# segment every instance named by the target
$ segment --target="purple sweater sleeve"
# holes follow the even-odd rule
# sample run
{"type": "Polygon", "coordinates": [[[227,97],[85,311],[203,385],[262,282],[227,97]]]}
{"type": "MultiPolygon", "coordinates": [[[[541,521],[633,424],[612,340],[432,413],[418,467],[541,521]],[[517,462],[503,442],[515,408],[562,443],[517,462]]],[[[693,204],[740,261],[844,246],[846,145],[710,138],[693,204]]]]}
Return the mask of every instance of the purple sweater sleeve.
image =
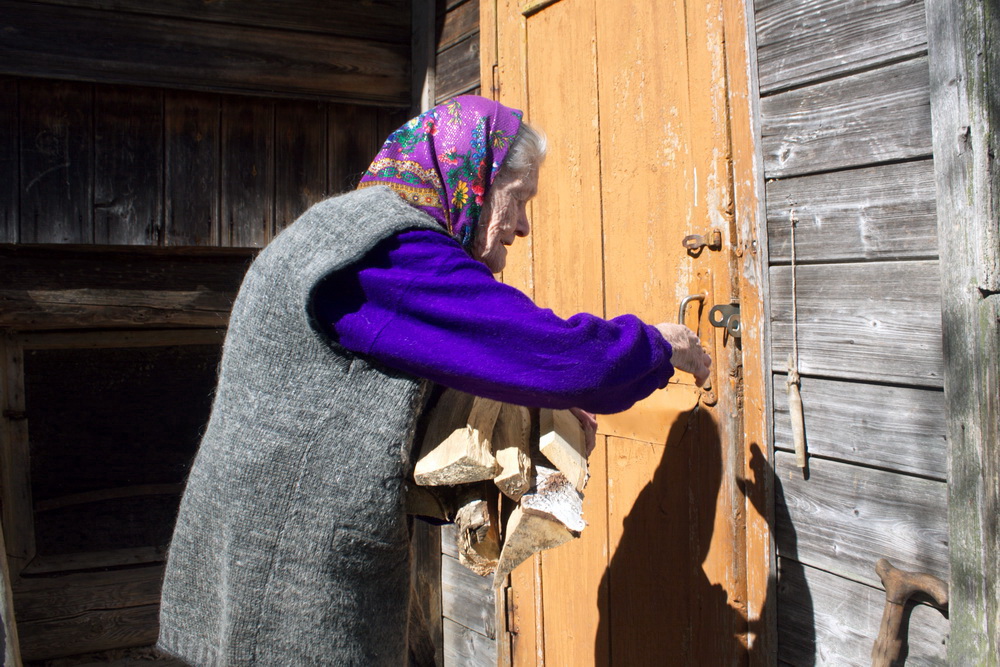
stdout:
{"type": "Polygon", "coordinates": [[[317,291],[314,301],[315,316],[346,349],[373,357],[386,366],[466,392],[515,404],[554,408],[577,407],[604,414],[622,411],[667,383],[673,372],[670,346],[655,328],[628,314],[608,321],[585,313],[563,320],[550,310],[537,307],[525,294],[496,280],[485,266],[469,257],[455,240],[433,231],[408,231],[383,242],[351,269],[332,275],[317,291]]]}

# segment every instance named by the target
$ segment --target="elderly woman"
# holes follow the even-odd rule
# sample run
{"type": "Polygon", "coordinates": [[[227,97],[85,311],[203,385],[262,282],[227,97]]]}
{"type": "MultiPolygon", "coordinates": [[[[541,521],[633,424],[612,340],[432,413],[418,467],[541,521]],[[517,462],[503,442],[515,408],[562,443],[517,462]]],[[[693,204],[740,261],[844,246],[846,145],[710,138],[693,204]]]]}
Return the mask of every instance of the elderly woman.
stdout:
{"type": "Polygon", "coordinates": [[[563,321],[491,275],[504,267],[508,245],[530,232],[525,207],[535,192],[545,141],[521,120],[521,113],[480,97],[462,96],[421,115],[390,135],[356,191],[316,204],[270,244],[250,267],[232,311],[212,413],[182,501],[163,586],[160,647],[196,665],[399,665],[405,660],[409,582],[407,521],[403,509],[403,491],[416,424],[433,382],[510,403],[604,413],[621,411],[667,383],[676,365],[703,381],[711,363],[691,331],[678,325],[650,326],[629,315],[608,321],[583,313],[563,321]]]}

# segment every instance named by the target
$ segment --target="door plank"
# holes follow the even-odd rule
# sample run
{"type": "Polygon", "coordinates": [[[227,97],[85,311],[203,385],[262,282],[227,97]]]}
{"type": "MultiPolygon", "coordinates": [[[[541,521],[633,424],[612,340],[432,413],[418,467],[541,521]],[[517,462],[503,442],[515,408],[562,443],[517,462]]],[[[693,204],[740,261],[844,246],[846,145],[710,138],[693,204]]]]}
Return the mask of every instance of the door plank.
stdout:
{"type": "Polygon", "coordinates": [[[884,557],[901,569],[928,572],[949,581],[946,483],[816,458],[809,458],[809,479],[805,481],[792,453],[775,452],[775,473],[780,481],[776,502],[777,528],[776,537],[779,556],[790,558],[875,587],[881,583],[874,570],[875,561],[884,557]]]}
{"type": "Polygon", "coordinates": [[[791,260],[790,226],[793,215],[795,219],[796,260],[801,262],[919,258],[934,258],[938,253],[933,160],[920,160],[910,162],[769,181],[766,186],[768,251],[771,263],[786,263],[791,260]]]}
{"type": "Polygon", "coordinates": [[[859,74],[774,95],[761,99],[762,143],[766,178],[777,178],[836,169],[851,168],[889,161],[926,157],[931,155],[931,141],[928,63],[925,56],[859,74]]]}
{"type": "MultiPolygon", "coordinates": [[[[789,664],[839,667],[845,665],[866,665],[871,663],[871,651],[878,633],[885,604],[884,590],[843,579],[824,571],[782,558],[779,562],[779,658],[789,664]]],[[[912,604],[904,614],[905,665],[947,665],[947,646],[949,639],[949,621],[938,609],[926,604],[912,604]]]]}
{"type": "MultiPolygon", "coordinates": [[[[944,395],[941,391],[804,377],[801,382],[801,394],[804,411],[809,454],[932,477],[942,481],[947,479],[946,407],[944,395]]],[[[775,417],[774,438],[775,447],[788,451],[792,449],[791,429],[785,385],[786,374],[774,374],[775,417]]]]}
{"type": "Polygon", "coordinates": [[[0,77],[0,243],[17,243],[19,234],[19,209],[20,191],[18,121],[18,82],[14,78],[0,77]]]}
{"type": "Polygon", "coordinates": [[[94,189],[95,243],[113,245],[159,245],[163,225],[162,192],[163,168],[163,93],[154,89],[100,86],[95,88],[95,180],[94,189]]]}
{"type": "Polygon", "coordinates": [[[928,46],[923,3],[910,0],[866,0],[862,1],[824,0],[769,0],[755,3],[755,22],[761,94],[766,95],[774,91],[871,67],[878,64],[924,53],[928,46]]]}
{"type": "Polygon", "coordinates": [[[205,246],[219,244],[219,182],[218,178],[220,103],[220,96],[195,93],[169,93],[165,100],[165,216],[164,245],[205,246]]]}
{"type": "MultiPolygon", "coordinates": [[[[941,341],[938,264],[935,260],[799,266],[796,270],[799,370],[802,374],[937,387],[942,385],[943,363],[941,341]]],[[[772,359],[773,370],[785,371],[788,356],[792,349],[791,267],[779,266],[770,268],[772,359]]]]}
{"type": "Polygon", "coordinates": [[[325,198],[327,194],[327,113],[325,104],[313,102],[277,102],[275,106],[275,233],[280,232],[313,204],[325,198]]]}
{"type": "Polygon", "coordinates": [[[262,99],[225,97],[221,103],[221,161],[220,170],[221,192],[222,244],[237,247],[262,247],[271,239],[274,210],[274,107],[271,101],[262,99]]]}
{"type": "Polygon", "coordinates": [[[92,140],[93,86],[86,84],[24,80],[20,84],[20,179],[21,183],[20,206],[21,225],[20,240],[25,243],[91,243],[93,236],[92,195],[92,140]]]}

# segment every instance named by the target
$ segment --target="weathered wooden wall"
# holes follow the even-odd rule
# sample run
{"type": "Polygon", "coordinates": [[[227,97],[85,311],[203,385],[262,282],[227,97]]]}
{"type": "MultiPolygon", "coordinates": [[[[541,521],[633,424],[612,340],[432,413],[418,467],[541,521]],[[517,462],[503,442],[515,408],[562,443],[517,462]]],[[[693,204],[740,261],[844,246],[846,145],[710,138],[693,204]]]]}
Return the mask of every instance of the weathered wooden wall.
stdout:
{"type": "Polygon", "coordinates": [[[437,0],[436,63],[435,100],[439,103],[459,94],[480,94],[480,33],[479,26],[480,0],[437,0]]]}
{"type": "MultiPolygon", "coordinates": [[[[882,556],[904,569],[929,572],[948,580],[947,459],[936,211],[931,136],[926,28],[923,2],[908,0],[757,0],[755,12],[768,242],[771,355],[773,360],[776,538],[778,557],[778,658],[783,665],[867,664],[876,635],[884,597],[873,565],[882,556]],[[798,359],[809,457],[807,477],[795,466],[785,386],[793,318],[797,321],[798,359]],[[791,263],[791,225],[795,225],[795,267],[791,263]],[[792,308],[793,272],[797,304],[792,308]]],[[[945,661],[948,623],[939,611],[923,606],[910,615],[907,664],[941,664],[945,661]]]]}
{"type": "Polygon", "coordinates": [[[314,202],[353,187],[386,135],[406,118],[410,104],[411,17],[409,0],[314,2],[310,0],[170,0],[150,4],[136,0],[5,0],[0,8],[0,314],[0,462],[3,520],[23,656],[30,661],[154,642],[162,562],[180,489],[209,407],[216,359],[232,301],[252,254],[314,202]]]}

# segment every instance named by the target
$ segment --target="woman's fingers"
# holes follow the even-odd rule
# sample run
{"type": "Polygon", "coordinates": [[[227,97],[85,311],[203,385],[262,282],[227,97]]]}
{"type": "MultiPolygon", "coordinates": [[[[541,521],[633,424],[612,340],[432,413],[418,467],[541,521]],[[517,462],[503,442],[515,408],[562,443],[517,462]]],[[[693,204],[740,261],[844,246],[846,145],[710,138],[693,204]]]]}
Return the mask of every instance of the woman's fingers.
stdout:
{"type": "Polygon", "coordinates": [[[709,376],[711,365],[711,359],[707,352],[703,349],[697,334],[684,325],[673,323],[662,323],[655,326],[671,346],[672,350],[671,362],[675,368],[690,373],[694,376],[696,385],[701,387],[709,376]]]}

